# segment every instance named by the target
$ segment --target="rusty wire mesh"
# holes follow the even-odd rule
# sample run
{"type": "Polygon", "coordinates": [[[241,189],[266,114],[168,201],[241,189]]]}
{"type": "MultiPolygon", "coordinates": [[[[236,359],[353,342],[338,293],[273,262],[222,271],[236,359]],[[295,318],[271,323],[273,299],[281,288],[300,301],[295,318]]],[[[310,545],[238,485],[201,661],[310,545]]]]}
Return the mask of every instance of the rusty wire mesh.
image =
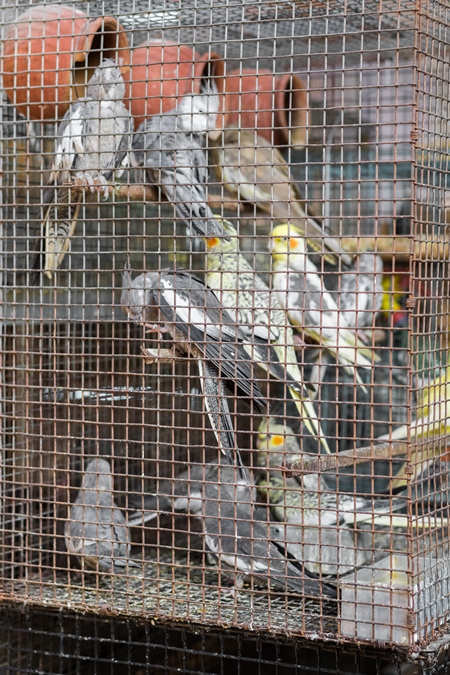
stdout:
{"type": "MultiPolygon", "coordinates": [[[[70,6],[85,15],[68,19],[69,50],[59,38],[47,48],[55,62],[45,62],[42,36],[27,72],[19,58],[30,39],[27,31],[63,25],[62,5],[34,5],[2,0],[3,40],[1,287],[2,548],[0,568],[2,602],[45,608],[194,625],[250,629],[262,635],[315,637],[337,643],[390,644],[393,649],[417,651],[445,635],[450,601],[448,551],[448,276],[448,52],[450,11],[444,2],[375,1],[280,2],[89,2],[70,6]],[[195,352],[181,362],[145,364],[140,348],[171,347],[171,340],[148,334],[121,310],[122,271],[129,262],[133,278],[145,271],[181,268],[205,280],[213,243],[203,241],[154,185],[143,186],[139,171],[128,165],[105,201],[99,189],[72,189],[82,199],[75,230],[58,270],[33,282],[36,246],[42,245],[44,201],[64,109],[50,105],[58,88],[74,104],[104,56],[119,59],[127,85],[125,102],[137,121],[170,109],[186,94],[215,82],[221,103],[215,126],[237,128],[234,138],[203,136],[208,203],[217,218],[227,218],[238,232],[232,237],[255,273],[273,290],[278,282],[271,230],[288,220],[303,227],[294,203],[300,193],[309,213],[342,249],[335,266],[326,258],[323,238],[310,236],[309,258],[317,269],[307,277],[320,285],[319,326],[298,328],[296,347],[299,377],[315,386],[314,408],[330,453],[340,457],[325,472],[324,447],[304,423],[286,385],[255,365],[251,375],[272,407],[265,416],[246,406],[231,386],[227,399],[238,448],[257,490],[247,529],[250,548],[255,547],[254,522],[259,517],[263,550],[282,531],[275,553],[304,580],[317,579],[318,598],[264,585],[255,572],[239,592],[229,593],[225,555],[213,564],[203,505],[196,513],[194,503],[208,482],[200,471],[221,456],[205,406],[195,352]],[[115,504],[131,523],[131,564],[120,570],[87,572],[78,555],[68,555],[65,528],[89,462],[101,456],[110,463],[115,504]],[[345,310],[351,333],[369,360],[357,370],[327,350],[323,312],[326,292],[341,315],[353,279],[353,299],[345,310]],[[295,443],[296,453],[318,461],[319,480],[282,473],[260,441],[265,419],[277,425],[276,444],[295,443]],[[268,166],[249,160],[247,176],[233,192],[229,175],[245,157],[244,138],[268,152],[268,166]],[[135,521],[150,494],[159,516],[144,524],[135,521]],[[151,39],[157,68],[146,72],[145,45],[151,39]],[[362,274],[363,257],[380,266],[377,275],[362,274]],[[167,499],[174,485],[182,494],[181,505],[167,499]],[[77,62],[69,61],[67,86],[63,64],[66,50],[77,62]],[[326,597],[327,584],[338,589],[339,599],[326,597]],[[235,142],[235,163],[224,154],[235,142]],[[357,254],[347,266],[343,254],[357,254]],[[362,307],[364,292],[373,304],[362,307]]],[[[226,518],[234,519],[242,506],[235,495],[226,518]]],[[[234,558],[232,574],[235,583],[242,561],[234,558]]],[[[232,276],[239,285],[244,262],[232,276]]],[[[292,460],[287,449],[280,464],[292,460]]],[[[315,300],[309,288],[303,301],[315,300]]]]}

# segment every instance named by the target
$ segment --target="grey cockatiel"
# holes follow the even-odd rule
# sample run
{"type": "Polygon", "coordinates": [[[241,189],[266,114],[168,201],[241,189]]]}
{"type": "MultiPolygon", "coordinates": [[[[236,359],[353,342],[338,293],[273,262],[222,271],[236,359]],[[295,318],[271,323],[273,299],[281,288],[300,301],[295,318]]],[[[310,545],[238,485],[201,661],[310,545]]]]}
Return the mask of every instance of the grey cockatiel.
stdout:
{"type": "Polygon", "coordinates": [[[257,577],[265,579],[269,584],[309,596],[336,596],[335,588],[309,577],[290,562],[270,539],[269,524],[255,519],[250,488],[243,486],[238,497],[234,480],[229,480],[228,473],[210,466],[203,479],[202,508],[200,515],[206,546],[217,560],[220,571],[235,577],[235,588],[241,587],[244,577],[257,577]],[[247,495],[244,499],[242,492],[247,489],[247,495]]]}
{"type": "Polygon", "coordinates": [[[216,170],[225,187],[240,199],[253,203],[260,209],[279,221],[294,223],[306,239],[311,250],[322,253],[330,263],[335,264],[339,257],[345,265],[351,263],[351,256],[342,249],[338,240],[325,231],[307,210],[307,205],[301,196],[297,185],[291,175],[288,165],[278,149],[252,130],[227,128],[213,149],[213,157],[216,170]]]}
{"type": "Polygon", "coordinates": [[[280,522],[271,526],[273,539],[283,544],[286,549],[312,572],[333,576],[341,575],[352,570],[359,565],[371,563],[373,543],[370,533],[354,528],[359,523],[377,523],[380,517],[388,517],[388,524],[393,527],[396,522],[405,528],[406,524],[405,517],[389,515],[407,506],[405,500],[399,498],[389,499],[373,499],[331,491],[322,475],[306,474],[298,478],[285,476],[278,468],[288,461],[301,460],[302,453],[296,436],[289,427],[278,423],[273,419],[269,418],[261,423],[257,442],[258,452],[257,464],[265,469],[265,476],[257,488],[268,499],[273,515],[280,522]]]}
{"type": "Polygon", "coordinates": [[[75,502],[71,505],[65,527],[65,539],[68,552],[77,556],[81,563],[82,569],[92,569],[107,572],[123,572],[127,565],[136,566],[129,558],[130,548],[130,540],[128,528],[125,518],[114,502],[113,489],[113,479],[109,462],[103,459],[95,459],[88,463],[83,479],[82,485],[75,502]]]}
{"type": "Polygon", "coordinates": [[[236,499],[240,502],[250,498],[254,500],[254,489],[248,489],[249,483],[234,466],[230,466],[225,457],[221,456],[221,461],[214,460],[205,464],[189,464],[188,468],[172,479],[164,479],[158,482],[157,489],[154,493],[147,493],[141,497],[129,498],[129,505],[134,506],[136,511],[129,519],[129,525],[133,526],[148,522],[156,518],[161,512],[176,513],[188,513],[192,515],[197,515],[201,513],[202,505],[202,481],[206,474],[211,475],[215,471],[210,467],[214,467],[217,474],[219,464],[221,468],[221,475],[226,481],[235,485],[236,493],[236,499]]]}
{"type": "Polygon", "coordinates": [[[87,96],[76,101],[68,110],[59,126],[56,141],[55,156],[50,177],[43,197],[44,209],[42,224],[42,237],[38,245],[38,253],[32,267],[37,270],[33,281],[37,281],[40,270],[50,278],[59,267],[69,246],[75,228],[83,193],[72,191],[67,185],[73,177],[80,179],[93,189],[94,184],[104,185],[104,194],[108,195],[108,182],[112,179],[114,172],[122,166],[127,158],[134,126],[133,119],[124,104],[125,86],[120,69],[112,59],[105,59],[95,71],[87,86],[87,96]]]}
{"type": "Polygon", "coordinates": [[[237,326],[209,288],[193,275],[181,270],[174,271],[169,269],[156,272],[147,272],[132,280],[129,271],[124,272],[121,303],[124,311],[133,320],[145,326],[150,331],[169,332],[175,344],[174,350],[155,350],[143,349],[145,359],[149,362],[162,359],[172,362],[186,353],[197,360],[206,408],[220,447],[229,464],[233,464],[235,455],[242,472],[246,474],[236,443],[225,391],[226,384],[234,391],[250,399],[257,410],[266,409],[266,403],[252,374],[252,362],[243,346],[245,336],[237,326]]]}
{"type": "Polygon", "coordinates": [[[203,94],[183,96],[176,108],[164,114],[152,117],[142,123],[134,135],[132,160],[134,165],[142,170],[141,182],[146,182],[158,186],[169,202],[174,204],[178,217],[186,222],[194,236],[202,237],[207,233],[211,236],[220,236],[221,229],[206,201],[206,187],[208,180],[208,162],[203,146],[205,133],[215,129],[216,119],[219,106],[219,97],[217,93],[209,96],[203,94]]]}

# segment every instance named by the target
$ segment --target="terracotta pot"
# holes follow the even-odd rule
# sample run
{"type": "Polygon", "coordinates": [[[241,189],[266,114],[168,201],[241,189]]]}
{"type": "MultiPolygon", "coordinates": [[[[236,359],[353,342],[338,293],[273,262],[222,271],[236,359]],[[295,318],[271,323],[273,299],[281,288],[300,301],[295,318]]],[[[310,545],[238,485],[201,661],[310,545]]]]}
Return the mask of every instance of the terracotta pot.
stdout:
{"type": "MultiPolygon", "coordinates": [[[[222,96],[225,86],[223,61],[218,54],[212,53],[201,56],[188,46],[166,41],[152,41],[133,49],[130,70],[126,78],[128,82],[127,90],[128,106],[135,120],[135,129],[144,119],[171,110],[176,106],[178,99],[189,93],[199,93],[203,78],[214,77],[222,99],[221,110],[224,111],[224,100],[222,96]]],[[[222,114],[218,122],[218,127],[223,128],[222,114]]]]}
{"type": "Polygon", "coordinates": [[[19,17],[6,33],[3,45],[2,71],[3,85],[9,99],[21,113],[30,119],[46,121],[63,116],[71,101],[84,94],[86,84],[102,57],[116,58],[124,75],[129,68],[129,48],[126,34],[114,17],[101,17],[91,20],[82,12],[68,6],[48,4],[34,6],[19,17]]]}
{"type": "Polygon", "coordinates": [[[269,71],[263,70],[242,69],[238,71],[234,71],[226,76],[226,100],[227,122],[229,126],[256,129],[261,136],[277,145],[290,145],[297,148],[303,148],[306,142],[307,106],[307,97],[304,83],[298,75],[289,73],[275,75],[269,71]]]}

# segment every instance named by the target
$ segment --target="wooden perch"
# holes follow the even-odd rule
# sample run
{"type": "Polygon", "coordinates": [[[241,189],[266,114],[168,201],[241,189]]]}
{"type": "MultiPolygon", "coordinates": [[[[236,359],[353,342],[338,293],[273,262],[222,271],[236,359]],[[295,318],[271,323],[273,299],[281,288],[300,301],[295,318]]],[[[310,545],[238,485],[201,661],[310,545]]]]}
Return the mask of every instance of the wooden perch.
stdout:
{"type": "MultiPolygon", "coordinates": [[[[110,183],[109,187],[113,190],[115,197],[127,201],[134,201],[151,202],[166,201],[165,196],[152,186],[138,183],[110,183]]],[[[208,202],[211,208],[218,208],[233,209],[237,210],[240,204],[241,210],[250,211],[246,202],[240,202],[237,200],[223,200],[220,195],[212,194],[208,196],[208,202]]],[[[91,194],[103,195],[104,186],[100,184],[94,184],[92,188],[94,192],[91,191],[91,186],[86,183],[82,178],[76,177],[70,182],[65,185],[75,192],[85,192],[88,197],[91,194]]]]}
{"type": "Polygon", "coordinates": [[[330,454],[317,456],[304,454],[302,459],[294,462],[289,462],[284,466],[280,467],[282,471],[290,475],[300,475],[308,473],[314,474],[337,469],[342,467],[351,466],[369,461],[385,459],[390,459],[395,456],[406,454],[409,445],[413,450],[415,446],[406,442],[388,442],[380,444],[362,447],[355,450],[344,451],[337,454],[330,454]]]}
{"type": "Polygon", "coordinates": [[[385,260],[390,261],[393,257],[401,259],[408,260],[410,255],[413,254],[415,258],[422,260],[450,260],[450,241],[413,241],[409,238],[398,237],[394,238],[387,237],[369,238],[362,237],[362,238],[355,237],[353,238],[344,238],[341,243],[345,249],[350,252],[356,252],[368,250],[375,251],[385,260]]]}
{"type": "MultiPolygon", "coordinates": [[[[419,260],[450,260],[450,241],[419,241],[413,242],[410,238],[394,237],[380,237],[374,238],[358,237],[342,238],[342,245],[345,250],[351,253],[366,251],[376,251],[385,261],[389,262],[394,258],[407,261],[412,253],[419,260]]],[[[164,195],[160,195],[158,190],[148,185],[133,183],[117,183],[108,185],[114,193],[115,198],[131,201],[152,202],[165,201],[164,195]]],[[[248,213],[252,211],[247,202],[234,199],[223,199],[221,195],[212,194],[208,195],[208,202],[211,208],[223,208],[248,213]]],[[[81,178],[75,177],[72,182],[65,184],[75,192],[85,192],[87,196],[91,193],[91,188],[98,195],[102,195],[104,191],[104,185],[100,184],[89,185],[81,178]]]]}
{"type": "MultiPolygon", "coordinates": [[[[110,195],[112,191],[117,198],[133,201],[158,201],[159,198],[157,190],[148,185],[133,183],[128,184],[124,183],[109,183],[110,195]]],[[[75,177],[72,181],[64,184],[74,192],[84,192],[87,196],[91,195],[103,196],[105,185],[100,183],[88,184],[83,178],[75,177]]]]}

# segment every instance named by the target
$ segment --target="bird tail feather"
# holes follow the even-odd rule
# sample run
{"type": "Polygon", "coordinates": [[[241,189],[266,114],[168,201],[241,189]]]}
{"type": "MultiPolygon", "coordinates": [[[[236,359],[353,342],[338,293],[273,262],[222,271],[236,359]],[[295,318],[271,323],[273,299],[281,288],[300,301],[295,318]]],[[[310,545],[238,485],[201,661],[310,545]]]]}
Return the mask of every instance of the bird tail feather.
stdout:
{"type": "Polygon", "coordinates": [[[70,203],[70,188],[66,190],[58,190],[57,194],[60,201],[58,204],[49,204],[46,208],[43,220],[44,244],[44,249],[43,253],[44,257],[43,270],[47,277],[52,278],[53,273],[59,268],[69,247],[75,228],[79,212],[82,199],[81,192],[77,194],[74,203],[70,203]]]}
{"type": "Polygon", "coordinates": [[[290,388],[291,395],[294,400],[299,413],[308,431],[315,437],[319,439],[323,447],[329,455],[331,452],[328,443],[324,435],[319,422],[312,402],[308,399],[303,399],[294,389],[290,388]]]}
{"type": "Polygon", "coordinates": [[[323,583],[319,583],[319,580],[304,578],[298,573],[294,574],[294,573],[285,576],[270,574],[266,578],[272,582],[275,582],[284,588],[288,588],[295,592],[297,592],[308,597],[320,597],[324,595],[333,598],[337,597],[337,591],[333,586],[323,583]]]}

